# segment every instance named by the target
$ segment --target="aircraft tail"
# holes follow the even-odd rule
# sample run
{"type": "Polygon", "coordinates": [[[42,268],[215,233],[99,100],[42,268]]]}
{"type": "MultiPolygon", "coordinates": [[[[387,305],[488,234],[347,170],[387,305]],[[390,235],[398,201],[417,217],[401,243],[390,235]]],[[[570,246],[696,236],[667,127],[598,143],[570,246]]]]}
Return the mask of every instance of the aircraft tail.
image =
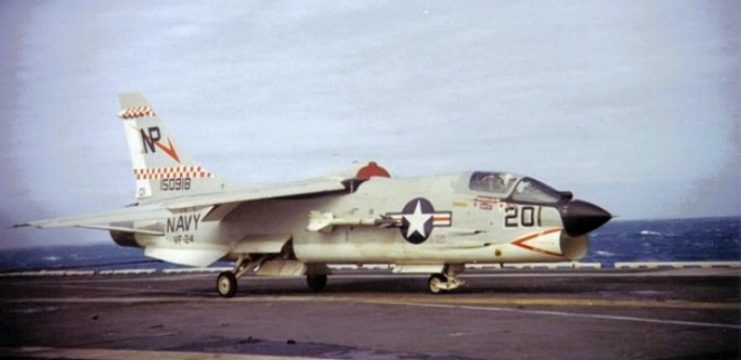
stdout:
{"type": "Polygon", "coordinates": [[[193,161],[188,155],[183,148],[178,146],[173,136],[141,93],[126,93],[119,95],[122,110],[117,114],[123,121],[124,128],[133,168],[133,174],[136,180],[136,197],[139,202],[146,203],[166,198],[180,196],[190,193],[212,192],[218,190],[220,186],[220,182],[213,178],[213,174],[193,161]]]}

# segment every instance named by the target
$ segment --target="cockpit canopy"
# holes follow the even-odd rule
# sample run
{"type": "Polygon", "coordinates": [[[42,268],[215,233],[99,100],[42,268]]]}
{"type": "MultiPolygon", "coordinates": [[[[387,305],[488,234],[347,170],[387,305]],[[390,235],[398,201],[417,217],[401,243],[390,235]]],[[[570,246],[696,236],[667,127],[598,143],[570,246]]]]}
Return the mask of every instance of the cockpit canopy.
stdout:
{"type": "Polygon", "coordinates": [[[504,197],[510,193],[519,177],[510,173],[488,172],[474,172],[471,176],[469,184],[469,189],[471,190],[496,194],[504,197]]]}
{"type": "Polygon", "coordinates": [[[514,174],[498,172],[473,172],[470,178],[469,185],[469,189],[473,191],[489,193],[501,198],[508,198],[514,202],[545,204],[554,204],[560,201],[565,195],[538,180],[527,177],[520,177],[514,174]]]}

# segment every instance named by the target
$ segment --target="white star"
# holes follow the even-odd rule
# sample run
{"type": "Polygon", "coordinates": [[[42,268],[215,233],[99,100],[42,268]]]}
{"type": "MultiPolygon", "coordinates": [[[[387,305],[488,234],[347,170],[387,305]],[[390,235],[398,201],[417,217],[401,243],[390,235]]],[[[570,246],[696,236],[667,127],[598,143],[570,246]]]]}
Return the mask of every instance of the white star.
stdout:
{"type": "Polygon", "coordinates": [[[409,224],[407,231],[407,238],[411,236],[415,232],[419,233],[422,237],[426,237],[427,235],[425,231],[425,223],[433,216],[430,214],[423,214],[421,207],[421,202],[422,201],[418,200],[415,210],[413,214],[404,214],[403,218],[407,220],[409,224]]]}

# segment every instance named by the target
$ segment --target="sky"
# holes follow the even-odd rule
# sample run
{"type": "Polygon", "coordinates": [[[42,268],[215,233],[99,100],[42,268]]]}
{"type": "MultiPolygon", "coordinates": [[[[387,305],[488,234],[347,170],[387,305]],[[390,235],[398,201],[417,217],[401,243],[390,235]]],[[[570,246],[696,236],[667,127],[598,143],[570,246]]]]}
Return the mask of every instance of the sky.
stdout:
{"type": "Polygon", "coordinates": [[[134,201],[134,183],[120,119],[117,93],[141,90],[184,148],[215,175],[250,183],[272,183],[318,176],[375,159],[395,177],[415,177],[470,170],[504,170],[529,175],[605,208],[623,220],[741,215],[741,73],[741,4],[736,1],[444,1],[156,1],[1,1],[0,6],[0,149],[0,248],[46,245],[85,244],[110,241],[106,232],[74,229],[58,230],[8,229],[13,223],[115,209],[134,201]]]}

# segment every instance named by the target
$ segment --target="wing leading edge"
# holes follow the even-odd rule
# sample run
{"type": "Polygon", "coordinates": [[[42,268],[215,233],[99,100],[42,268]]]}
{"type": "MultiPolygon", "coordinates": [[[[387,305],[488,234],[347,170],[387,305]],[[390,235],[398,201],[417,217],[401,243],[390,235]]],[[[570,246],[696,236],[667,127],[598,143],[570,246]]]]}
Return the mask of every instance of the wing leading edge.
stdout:
{"type": "Polygon", "coordinates": [[[329,179],[321,179],[319,180],[309,181],[279,186],[274,186],[262,188],[255,188],[222,192],[198,194],[164,201],[160,203],[165,208],[174,210],[185,208],[237,204],[252,201],[279,198],[303,196],[317,196],[323,194],[338,193],[345,192],[348,188],[339,180],[329,179]]]}
{"type": "MultiPolygon", "coordinates": [[[[123,226],[120,224],[142,221],[155,221],[164,219],[172,215],[174,211],[186,208],[211,207],[217,207],[223,205],[236,205],[252,201],[279,198],[302,196],[315,196],[326,194],[343,192],[347,190],[342,182],[334,180],[321,180],[292,184],[283,186],[199,194],[177,198],[141,206],[136,206],[112,211],[75,216],[40,220],[14,225],[14,227],[26,227],[49,228],[72,227],[119,231],[152,235],[165,235],[160,231],[123,226]]],[[[228,212],[221,212],[221,216],[225,216],[228,212]]]]}
{"type": "Polygon", "coordinates": [[[26,223],[14,225],[14,227],[35,227],[44,229],[48,228],[75,227],[106,230],[110,230],[157,235],[162,233],[155,231],[135,228],[119,225],[122,223],[132,223],[138,221],[158,220],[166,217],[171,213],[167,210],[158,206],[137,206],[111,211],[76,216],[38,220],[26,223]]]}

